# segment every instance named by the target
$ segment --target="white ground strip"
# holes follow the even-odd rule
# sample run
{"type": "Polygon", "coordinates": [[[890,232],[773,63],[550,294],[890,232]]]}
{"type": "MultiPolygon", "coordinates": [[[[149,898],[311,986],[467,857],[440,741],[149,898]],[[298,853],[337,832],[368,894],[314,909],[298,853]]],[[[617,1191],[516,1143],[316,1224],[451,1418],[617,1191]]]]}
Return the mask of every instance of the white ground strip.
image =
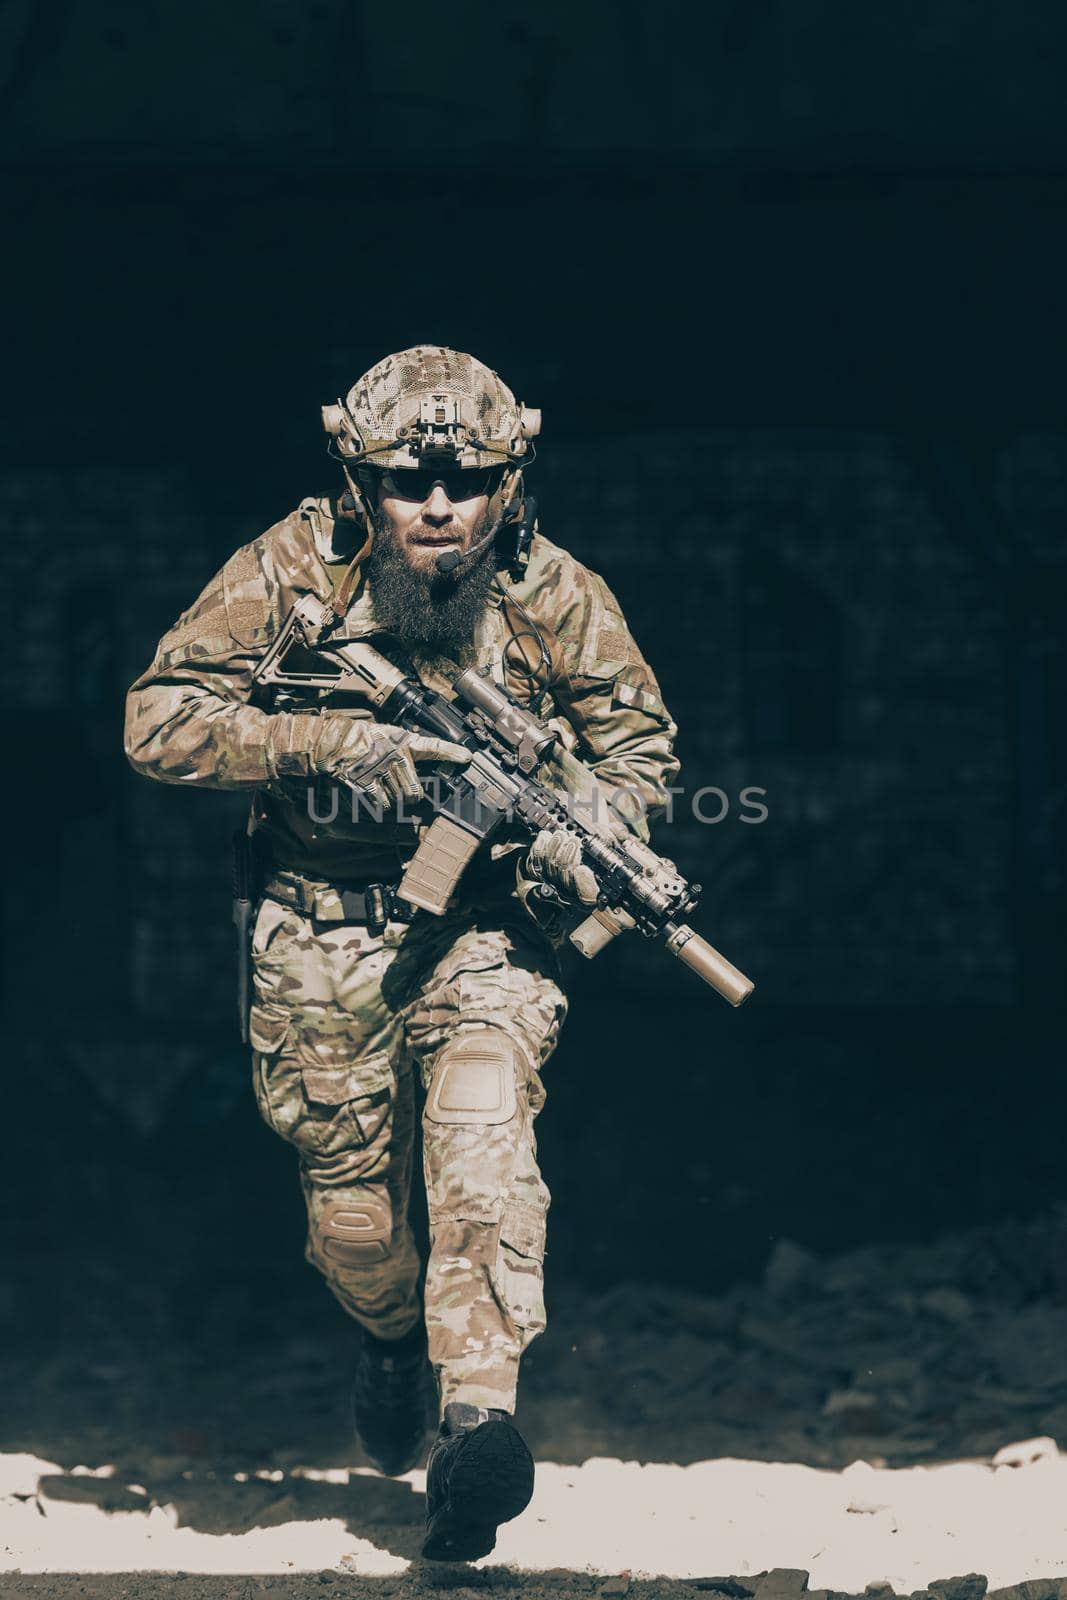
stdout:
{"type": "MultiPolygon", "coordinates": [[[[518,1521],[502,1529],[491,1562],[534,1572],[548,1568],[680,1578],[753,1573],[777,1567],[807,1569],[811,1586],[860,1594],[867,1583],[882,1581],[909,1595],[935,1579],[979,1571],[992,1589],[1036,1577],[1067,1576],[1067,1457],[1048,1439],[1002,1450],[992,1462],[963,1462],[894,1470],[857,1462],[840,1473],[798,1465],[724,1459],[679,1466],[592,1458],[579,1467],[539,1463],[535,1501],[518,1521]]],[[[178,1526],[176,1508],[147,1502],[145,1511],[104,1512],[98,1506],[38,1497],[39,1479],[63,1469],[29,1455],[0,1455],[0,1571],[85,1572],[289,1573],[330,1568],[371,1576],[402,1574],[410,1564],[351,1532],[341,1520],[299,1521],[218,1537],[178,1526]]],[[[299,1476],[345,1483],[343,1470],[318,1473],[304,1467],[299,1476]]],[[[423,1490],[424,1474],[415,1471],[404,1480],[413,1493],[423,1490]]],[[[107,1477],[106,1467],[80,1471],[107,1477]]]]}

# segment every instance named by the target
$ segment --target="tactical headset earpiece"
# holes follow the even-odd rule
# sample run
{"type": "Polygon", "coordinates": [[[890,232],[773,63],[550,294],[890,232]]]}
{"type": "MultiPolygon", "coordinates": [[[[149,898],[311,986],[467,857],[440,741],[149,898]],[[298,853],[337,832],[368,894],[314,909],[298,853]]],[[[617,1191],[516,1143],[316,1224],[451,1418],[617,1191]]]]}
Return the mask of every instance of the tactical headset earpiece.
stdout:
{"type": "Polygon", "coordinates": [[[382,516],[377,501],[377,486],[373,469],[362,468],[356,478],[347,463],[341,462],[342,470],[348,491],[340,497],[341,509],[347,513],[362,518],[368,531],[378,532],[382,523],[382,516]]]}

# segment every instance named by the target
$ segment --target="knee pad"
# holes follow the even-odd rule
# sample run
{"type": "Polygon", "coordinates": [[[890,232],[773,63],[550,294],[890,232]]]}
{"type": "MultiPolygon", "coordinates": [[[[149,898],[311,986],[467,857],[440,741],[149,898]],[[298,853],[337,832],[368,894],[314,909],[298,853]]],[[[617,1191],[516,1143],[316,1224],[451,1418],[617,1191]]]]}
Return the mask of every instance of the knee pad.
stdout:
{"type": "Polygon", "coordinates": [[[329,1201],[320,1213],[317,1230],[320,1238],[322,1253],[330,1260],[346,1266],[360,1267],[384,1260],[390,1253],[392,1229],[392,1210],[388,1192],[384,1189],[367,1187],[352,1193],[348,1198],[329,1201]]]}
{"type": "Polygon", "coordinates": [[[517,1104],[516,1083],[528,1066],[523,1052],[511,1036],[496,1028],[465,1029],[446,1045],[438,1057],[427,1101],[426,1114],[430,1121],[441,1124],[491,1125],[506,1123],[515,1115],[517,1104]]]}

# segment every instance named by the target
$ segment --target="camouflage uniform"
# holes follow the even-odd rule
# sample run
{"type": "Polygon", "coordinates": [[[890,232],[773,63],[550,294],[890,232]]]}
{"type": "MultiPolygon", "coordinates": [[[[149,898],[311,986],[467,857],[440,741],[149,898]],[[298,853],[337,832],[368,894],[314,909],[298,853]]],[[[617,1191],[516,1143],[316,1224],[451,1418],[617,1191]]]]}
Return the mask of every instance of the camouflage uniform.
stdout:
{"type": "MultiPolygon", "coordinates": [[[[314,498],[234,556],[160,642],[155,660],[129,691],[125,749],[134,768],[161,781],[254,791],[259,827],[270,842],[274,867],[254,928],[255,996],[251,1021],[256,1099],[266,1123],[297,1149],[309,1224],[307,1253],[347,1312],[381,1338],[400,1337],[418,1319],[420,1265],[407,1218],[415,1113],[413,1067],[427,1090],[422,1135],[431,1242],[423,1293],[431,1356],[444,1403],[455,1400],[512,1411],[520,1353],[545,1325],[542,1276],[548,1191],[538,1171],[533,1123],[545,1097],[539,1071],[554,1049],[567,1005],[558,981],[558,925],[532,917],[520,836],[505,837],[475,859],[447,916],[390,923],[379,937],[345,917],[340,886],[398,880],[429,817],[418,813],[376,819],[341,808],[332,820],[328,795],[309,797],[307,780],[270,770],[265,751],[272,712],[249,702],[252,672],[297,596],[309,592],[328,600],[362,530],[333,500],[314,498]]],[[[524,578],[509,591],[557,635],[570,682],[565,717],[547,691],[529,702],[608,786],[627,786],[654,810],[678,768],[672,753],[674,726],[612,594],[600,578],[538,534],[524,578]]],[[[496,594],[482,615],[475,641],[476,662],[514,690],[506,658],[508,627],[496,594]]],[[[446,689],[451,662],[426,655],[404,654],[390,641],[386,652],[433,688],[446,689]]],[[[363,638],[377,631],[370,585],[365,580],[338,633],[363,638]]]]}

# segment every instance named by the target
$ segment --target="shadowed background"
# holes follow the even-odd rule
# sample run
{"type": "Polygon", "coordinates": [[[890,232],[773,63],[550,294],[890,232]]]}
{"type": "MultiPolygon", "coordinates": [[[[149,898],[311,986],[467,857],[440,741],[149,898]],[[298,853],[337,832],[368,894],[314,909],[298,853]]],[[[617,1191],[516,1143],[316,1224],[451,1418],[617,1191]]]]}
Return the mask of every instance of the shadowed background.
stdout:
{"type": "Polygon", "coordinates": [[[608,578],[679,722],[684,782],[726,791],[730,814],[702,827],[684,802],[657,842],[706,888],[698,926],[758,983],[756,998],[737,1015],[653,946],[627,941],[572,977],[572,1009],[539,1128],[552,1209],[548,1281],[603,1289],[626,1277],[709,1291],[757,1274],[783,1234],[819,1252],[1040,1211],[1063,1197],[1063,726],[1067,421],[1063,398],[1067,15],[1054,6],[715,2],[702,8],[415,7],[405,21],[370,4],[164,4],[145,11],[16,0],[4,11],[1,200],[8,227],[7,417],[0,440],[9,835],[3,877],[7,1003],[6,1318],[40,1295],[76,1322],[85,1290],[63,1291],[71,1259],[167,1280],[193,1316],[236,1281],[303,1283],[301,1205],[289,1152],[258,1125],[235,1028],[225,840],[243,802],[139,781],[121,758],[122,696],[160,636],[232,550],[332,482],[317,412],[385,352],[425,340],[473,350],[546,418],[530,480],[547,534],[608,578]],[[767,822],[745,826],[736,798],[747,784],[766,789],[767,822]]]}

